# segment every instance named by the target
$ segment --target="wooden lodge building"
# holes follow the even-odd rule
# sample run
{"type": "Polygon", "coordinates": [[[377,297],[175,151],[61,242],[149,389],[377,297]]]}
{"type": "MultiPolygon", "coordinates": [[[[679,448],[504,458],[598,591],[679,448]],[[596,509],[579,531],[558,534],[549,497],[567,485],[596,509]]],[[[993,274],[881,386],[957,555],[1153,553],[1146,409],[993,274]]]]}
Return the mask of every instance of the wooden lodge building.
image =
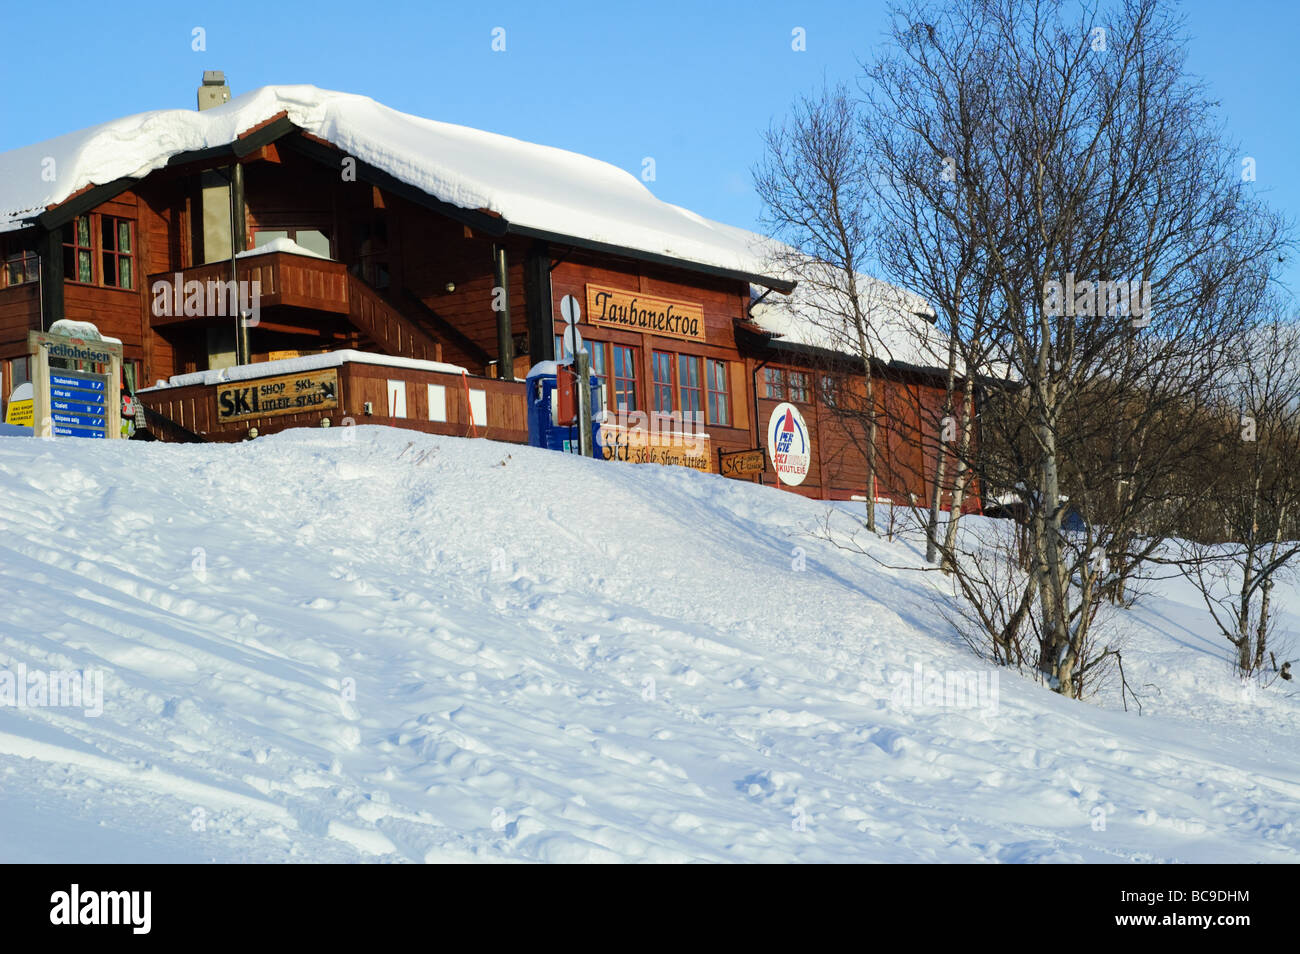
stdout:
{"type": "MultiPolygon", "coordinates": [[[[767,447],[769,418],[783,401],[798,407],[812,440],[806,478],[790,490],[822,498],[864,498],[868,493],[862,441],[836,410],[836,395],[855,388],[862,366],[802,335],[782,305],[795,286],[764,263],[761,238],[660,202],[632,175],[587,157],[399,113],[365,98],[302,86],[266,87],[232,100],[221,74],[206,74],[197,111],[168,110],[134,116],[0,155],[0,403],[31,376],[27,336],[64,319],[88,322],[123,344],[123,386],[144,408],[139,435],[168,440],[234,441],[290,427],[383,423],[442,434],[528,442],[527,372],[562,349],[563,301],[578,303],[579,324],[609,409],[702,413],[708,452],[687,464],[716,473],[725,454],[767,447]],[[287,385],[309,395],[305,409],[264,398],[287,385]],[[256,286],[255,313],[237,296],[256,286]]],[[[935,465],[918,435],[944,399],[944,376],[933,366],[881,357],[873,367],[886,423],[877,436],[878,497],[926,500],[935,465]]],[[[778,484],[769,460],[766,472],[742,478],[778,484]]]]}

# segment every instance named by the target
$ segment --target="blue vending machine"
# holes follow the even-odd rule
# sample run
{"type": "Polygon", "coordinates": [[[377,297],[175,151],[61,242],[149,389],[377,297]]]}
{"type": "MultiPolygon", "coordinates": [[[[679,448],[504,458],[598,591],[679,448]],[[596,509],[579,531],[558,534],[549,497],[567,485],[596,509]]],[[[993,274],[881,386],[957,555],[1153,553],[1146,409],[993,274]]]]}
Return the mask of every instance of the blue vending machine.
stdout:
{"type": "MultiPolygon", "coordinates": [[[[579,444],[576,424],[561,423],[557,398],[558,378],[559,373],[572,374],[572,362],[567,360],[562,362],[548,361],[539,362],[530,369],[526,378],[529,438],[530,445],[569,453],[578,453],[579,444]]],[[[604,394],[597,377],[593,374],[590,378],[592,417],[592,457],[603,458],[599,439],[600,423],[604,415],[604,394]]]]}

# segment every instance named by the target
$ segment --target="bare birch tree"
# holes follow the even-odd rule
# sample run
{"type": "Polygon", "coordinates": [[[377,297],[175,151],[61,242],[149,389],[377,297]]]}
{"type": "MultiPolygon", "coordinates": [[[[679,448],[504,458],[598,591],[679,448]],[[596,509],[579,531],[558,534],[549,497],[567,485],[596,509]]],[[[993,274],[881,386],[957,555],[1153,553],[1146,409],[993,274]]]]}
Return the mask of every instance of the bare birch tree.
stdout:
{"type": "Polygon", "coordinates": [[[853,354],[861,359],[865,390],[860,419],[867,472],[867,526],[876,532],[874,497],[878,419],[872,361],[875,353],[870,316],[872,305],[860,284],[868,269],[871,232],[869,172],[862,147],[858,113],[846,87],[841,85],[798,99],[788,120],[774,125],[765,133],[765,155],[754,171],[755,184],[764,207],[763,222],[773,237],[787,244],[788,252],[777,251],[778,265],[799,283],[805,316],[836,341],[846,335],[853,354]]]}
{"type": "Polygon", "coordinates": [[[1268,663],[1274,622],[1271,595],[1276,580],[1300,555],[1300,384],[1300,326],[1292,323],[1267,325],[1246,346],[1230,392],[1225,394],[1206,430],[1216,424],[1220,451],[1212,465],[1220,476],[1205,506],[1214,531],[1201,540],[1183,542],[1183,563],[1199,590],[1215,625],[1233,646],[1235,670],[1244,677],[1258,672],[1268,663]]]}
{"type": "MultiPolygon", "coordinates": [[[[963,413],[964,439],[946,442],[933,427],[934,452],[987,494],[1009,501],[1025,527],[1021,545],[1004,548],[1019,565],[995,572],[980,566],[951,519],[942,541],[932,518],[928,546],[939,553],[965,599],[998,601],[997,611],[978,612],[1003,661],[1026,655],[1005,650],[1008,626],[1033,635],[1033,666],[1055,691],[1079,697],[1115,650],[1093,627],[1103,603],[1120,602],[1177,530],[1180,510],[1201,505],[1212,481],[1187,481],[1188,463],[1204,455],[1204,435],[1185,425],[1220,400],[1243,340],[1256,320],[1287,230],[1243,185],[1233,146],[1225,140],[1213,100],[1185,70],[1184,25],[1165,0],[1119,0],[1108,6],[1039,0],[917,0],[893,9],[891,39],[864,72],[862,97],[850,102],[845,92],[802,104],[779,134],[772,135],[759,191],[799,246],[856,272],[872,252],[880,278],[919,294],[931,305],[949,344],[947,397],[938,424],[974,400],[976,375],[1002,382],[984,391],[977,412],[963,413]],[[846,246],[832,225],[851,221],[854,242],[846,246]]],[[[847,299],[845,315],[861,320],[847,299]]]]}
{"type": "Polygon", "coordinates": [[[1037,613],[1037,668],[1055,690],[1078,697],[1107,647],[1090,632],[1100,603],[1140,572],[1174,529],[1162,504],[1173,492],[1171,478],[1202,440],[1179,422],[1195,418],[1224,387],[1226,373],[1267,288],[1282,235],[1281,224],[1245,192],[1210,99],[1185,73],[1183,25],[1159,0],[1123,0],[1108,11],[1042,0],[975,0],[950,4],[916,3],[897,11],[893,46],[869,74],[873,118],[896,117],[887,149],[878,149],[888,193],[916,195],[915,163],[952,170],[955,189],[925,206],[938,224],[931,241],[951,243],[950,262],[972,254],[991,286],[978,329],[970,308],[944,302],[924,246],[915,243],[920,266],[885,276],[922,291],[942,313],[962,322],[953,338],[981,343],[976,362],[997,355],[1015,386],[982,421],[981,441],[1003,445],[1004,454],[975,457],[987,489],[1016,493],[1028,527],[1031,561],[1024,583],[1037,613]]]}

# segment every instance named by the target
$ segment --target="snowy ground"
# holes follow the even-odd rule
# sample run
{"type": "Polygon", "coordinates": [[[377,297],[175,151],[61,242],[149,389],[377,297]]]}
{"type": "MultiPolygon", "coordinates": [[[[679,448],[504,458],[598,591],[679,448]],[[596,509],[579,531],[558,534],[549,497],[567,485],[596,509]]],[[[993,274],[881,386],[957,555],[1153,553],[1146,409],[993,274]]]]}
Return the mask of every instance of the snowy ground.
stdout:
{"type": "MultiPolygon", "coordinates": [[[[1143,716],[1122,711],[1115,691],[1086,704],[1067,701],[1007,671],[977,706],[938,706],[898,689],[913,674],[987,673],[939,618],[934,575],[888,568],[812,537],[826,505],[678,468],[610,464],[499,444],[361,428],[290,432],[233,447],[0,439],[0,670],[98,670],[105,675],[102,716],[67,708],[0,708],[0,861],[1213,861],[1295,861],[1300,843],[1300,708],[1291,682],[1250,695],[1235,682],[1187,587],[1162,584],[1129,619],[1129,680],[1145,687],[1143,716]]],[[[1300,634],[1300,592],[1282,592],[1283,629],[1300,634]]],[[[880,541],[871,548],[885,564],[915,564],[910,548],[880,541]]]]}

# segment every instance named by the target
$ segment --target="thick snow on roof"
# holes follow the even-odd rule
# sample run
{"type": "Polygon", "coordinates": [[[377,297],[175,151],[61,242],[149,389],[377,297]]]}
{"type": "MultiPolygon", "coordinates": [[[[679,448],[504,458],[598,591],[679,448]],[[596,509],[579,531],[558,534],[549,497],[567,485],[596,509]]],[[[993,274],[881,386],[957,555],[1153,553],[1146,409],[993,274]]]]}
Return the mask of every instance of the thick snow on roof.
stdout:
{"type": "MultiPolygon", "coordinates": [[[[793,248],[770,238],[749,233],[769,264],[767,271],[799,282],[789,296],[773,293],[751,309],[751,319],[760,327],[779,336],[780,341],[856,356],[861,352],[846,293],[840,290],[846,282],[829,267],[812,265],[793,248]]],[[[927,317],[935,312],[922,296],[859,272],[856,277],[858,296],[866,315],[868,352],[879,361],[923,368],[946,368],[948,339],[927,317]]]]}
{"type": "Polygon", "coordinates": [[[281,252],[329,260],[326,256],[305,247],[286,237],[280,237],[272,240],[260,246],[237,253],[235,258],[242,259],[262,255],[281,252]]]}
{"type": "Polygon", "coordinates": [[[122,345],[121,339],[103,335],[94,323],[67,319],[59,319],[52,324],[48,330],[49,334],[60,335],[87,340],[100,340],[113,344],[122,345]]]}
{"type": "Polygon", "coordinates": [[[285,112],[293,124],[436,198],[461,208],[496,212],[515,225],[763,277],[763,259],[743,240],[743,231],[730,229],[656,198],[637,177],[608,163],[567,151],[398,112],[364,96],[328,91],[309,85],[265,86],[204,112],[176,109],[139,113],[0,155],[0,231],[10,230],[89,185],[105,184],[121,177],[141,178],[181,153],[229,144],[247,131],[285,112]]]}
{"type": "Polygon", "coordinates": [[[446,363],[376,354],[346,349],[331,352],[236,366],[220,369],[195,372],[172,376],[167,383],[160,382],[152,387],[138,390],[149,391],[164,387],[178,387],[198,384],[209,385],[286,374],[294,374],[340,366],[346,362],[456,374],[469,373],[463,367],[446,363]]]}

